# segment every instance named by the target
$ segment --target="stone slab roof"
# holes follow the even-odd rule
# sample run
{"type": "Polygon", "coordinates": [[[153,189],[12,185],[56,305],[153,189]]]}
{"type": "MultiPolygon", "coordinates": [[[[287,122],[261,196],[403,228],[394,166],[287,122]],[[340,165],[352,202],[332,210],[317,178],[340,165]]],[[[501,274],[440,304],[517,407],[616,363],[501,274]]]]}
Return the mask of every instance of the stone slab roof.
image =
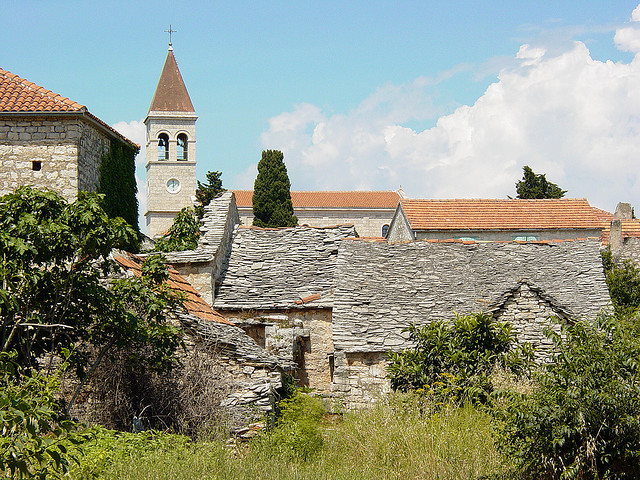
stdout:
{"type": "MultiPolygon", "coordinates": [[[[401,198],[400,194],[396,191],[291,191],[291,197],[294,208],[378,208],[395,209],[401,198]]],[[[234,190],[238,206],[246,208],[252,207],[252,202],[253,190],[234,190]]]]}
{"type": "Polygon", "coordinates": [[[533,243],[498,242],[494,243],[418,242],[392,244],[357,241],[342,241],[337,260],[333,315],[333,337],[335,348],[347,351],[384,351],[408,347],[408,335],[401,331],[412,322],[423,324],[430,321],[451,319],[456,311],[461,314],[482,311],[491,311],[522,283],[527,283],[553,302],[558,310],[574,318],[593,318],[599,310],[610,303],[597,240],[533,243]]]}
{"type": "Polygon", "coordinates": [[[343,239],[357,236],[352,224],[333,227],[300,227],[276,229],[245,228],[241,227],[236,229],[229,258],[220,278],[220,282],[215,294],[214,307],[220,309],[258,309],[323,308],[332,306],[333,277],[338,250],[338,246],[343,239]],[[315,294],[321,295],[316,299],[315,294]]]}
{"type": "Polygon", "coordinates": [[[415,200],[403,199],[400,203],[403,211],[413,230],[506,230],[583,229],[602,229],[602,223],[598,216],[586,199],[544,199],[534,200],[512,199],[461,199],[439,200],[415,200]]]}

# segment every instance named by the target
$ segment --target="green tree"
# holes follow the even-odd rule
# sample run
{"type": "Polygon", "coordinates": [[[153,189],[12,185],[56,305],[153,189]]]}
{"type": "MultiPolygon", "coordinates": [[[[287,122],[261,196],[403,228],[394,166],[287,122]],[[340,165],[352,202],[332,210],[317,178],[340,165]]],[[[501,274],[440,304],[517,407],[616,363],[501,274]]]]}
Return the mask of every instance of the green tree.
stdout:
{"type": "Polygon", "coordinates": [[[227,190],[222,187],[221,171],[209,171],[206,175],[206,181],[204,184],[197,180],[196,199],[199,204],[195,207],[198,219],[202,219],[204,215],[204,207],[210,204],[211,201],[219,196],[227,190]]]}
{"type": "Polygon", "coordinates": [[[200,229],[201,223],[196,212],[195,207],[185,207],[176,216],[167,234],[157,240],[154,246],[154,251],[163,252],[181,251],[195,249],[198,244],[198,239],[200,235],[200,229]]]}
{"type": "Polygon", "coordinates": [[[403,391],[418,390],[436,396],[443,397],[447,400],[485,402],[493,389],[490,378],[490,374],[497,364],[516,373],[523,373],[528,370],[532,356],[531,349],[527,346],[516,347],[510,324],[496,321],[491,315],[480,313],[467,315],[457,315],[452,323],[443,321],[435,321],[421,327],[412,324],[407,329],[416,347],[399,352],[391,352],[388,370],[393,389],[403,391]]]}
{"type": "Polygon", "coordinates": [[[547,180],[545,174],[535,174],[529,166],[523,166],[524,174],[523,179],[517,182],[516,183],[517,198],[522,199],[556,199],[564,197],[566,191],[561,189],[559,186],[547,180]]]}
{"type": "Polygon", "coordinates": [[[253,202],[253,212],[254,216],[253,225],[260,227],[289,227],[297,225],[297,219],[294,215],[290,192],[290,183],[282,152],[275,150],[264,150],[258,166],[258,174],[254,183],[253,202]]]}
{"type": "Polygon", "coordinates": [[[500,449],[517,463],[518,469],[514,478],[535,479],[616,479],[638,478],[640,474],[640,344],[637,340],[640,330],[637,324],[613,318],[599,319],[596,323],[578,322],[564,327],[562,334],[551,334],[556,347],[553,358],[536,377],[537,385],[529,395],[513,394],[506,396],[506,406],[497,412],[501,427],[499,442],[500,449]]]}
{"type": "Polygon", "coordinates": [[[0,348],[2,352],[16,351],[15,362],[23,368],[38,368],[37,359],[48,353],[60,355],[69,348],[73,353],[69,360],[81,378],[85,378],[105,356],[126,347],[139,347],[137,360],[161,371],[171,369],[177,362],[175,353],[181,342],[180,330],[167,324],[168,313],[180,303],[165,282],[168,274],[161,257],[152,257],[143,264],[142,278],[123,278],[108,281],[120,270],[110,256],[113,249],[129,244],[137,234],[122,218],[110,218],[101,207],[101,195],[80,192],[76,201],[68,203],[55,192],[21,187],[13,193],[0,198],[0,348]]]}

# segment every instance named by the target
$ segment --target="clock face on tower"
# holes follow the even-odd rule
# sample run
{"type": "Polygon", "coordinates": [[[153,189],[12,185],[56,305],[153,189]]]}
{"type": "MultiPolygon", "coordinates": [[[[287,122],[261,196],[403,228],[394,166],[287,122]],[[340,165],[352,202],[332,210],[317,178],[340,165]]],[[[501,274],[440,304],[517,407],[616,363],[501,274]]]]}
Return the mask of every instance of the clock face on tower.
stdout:
{"type": "Polygon", "coordinates": [[[171,193],[177,193],[180,189],[180,182],[176,179],[171,178],[173,179],[168,180],[167,183],[167,190],[171,193]]]}

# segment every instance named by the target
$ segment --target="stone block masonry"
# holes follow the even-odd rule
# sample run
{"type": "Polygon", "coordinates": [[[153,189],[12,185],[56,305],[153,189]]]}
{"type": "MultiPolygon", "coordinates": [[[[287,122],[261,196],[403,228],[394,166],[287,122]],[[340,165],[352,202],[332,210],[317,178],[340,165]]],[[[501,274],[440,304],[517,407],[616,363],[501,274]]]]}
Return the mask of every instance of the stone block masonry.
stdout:
{"type": "Polygon", "coordinates": [[[110,141],[107,136],[78,118],[48,118],[30,117],[23,119],[0,119],[0,195],[11,193],[18,187],[24,185],[31,185],[38,188],[47,188],[57,191],[68,201],[74,200],[79,190],[97,191],[101,156],[110,149],[110,141]]]}

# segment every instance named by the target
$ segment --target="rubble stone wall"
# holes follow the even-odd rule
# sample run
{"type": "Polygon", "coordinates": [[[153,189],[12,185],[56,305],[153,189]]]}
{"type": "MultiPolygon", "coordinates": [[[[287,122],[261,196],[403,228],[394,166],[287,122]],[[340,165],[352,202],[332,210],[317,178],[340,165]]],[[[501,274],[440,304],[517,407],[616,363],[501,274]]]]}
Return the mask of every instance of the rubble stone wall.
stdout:
{"type": "Polygon", "coordinates": [[[331,367],[333,350],[331,309],[293,309],[279,311],[221,312],[229,320],[240,326],[259,344],[264,344],[266,352],[295,365],[296,369],[296,378],[300,384],[314,389],[321,394],[329,394],[331,390],[331,367]]]}

